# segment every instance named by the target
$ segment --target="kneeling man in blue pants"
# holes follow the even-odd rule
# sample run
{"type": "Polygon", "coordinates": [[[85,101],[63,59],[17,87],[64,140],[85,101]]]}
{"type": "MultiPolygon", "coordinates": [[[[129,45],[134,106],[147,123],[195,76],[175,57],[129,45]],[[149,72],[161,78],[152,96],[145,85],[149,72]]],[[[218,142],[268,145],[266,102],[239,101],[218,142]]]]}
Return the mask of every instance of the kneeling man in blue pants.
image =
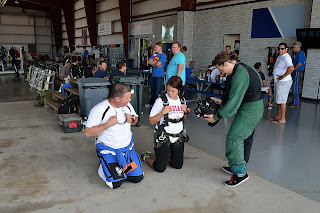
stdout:
{"type": "Polygon", "coordinates": [[[124,179],[134,183],[140,182],[143,178],[143,173],[139,156],[134,149],[134,139],[131,130],[131,125],[135,125],[138,121],[138,116],[130,103],[131,99],[131,91],[129,86],[121,84],[117,84],[112,88],[110,90],[108,99],[98,104],[91,109],[86,125],[85,132],[86,137],[93,136],[97,136],[96,141],[97,154],[100,160],[100,165],[98,170],[98,174],[106,183],[109,187],[114,189],[120,187],[124,179]]]}

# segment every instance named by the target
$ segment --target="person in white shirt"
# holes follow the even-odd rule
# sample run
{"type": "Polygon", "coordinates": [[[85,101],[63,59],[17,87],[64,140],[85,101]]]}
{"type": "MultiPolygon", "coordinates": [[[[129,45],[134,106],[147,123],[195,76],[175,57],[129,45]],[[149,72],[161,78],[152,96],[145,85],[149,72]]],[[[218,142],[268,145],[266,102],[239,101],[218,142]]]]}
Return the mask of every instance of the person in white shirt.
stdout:
{"type": "Polygon", "coordinates": [[[294,68],[291,57],[288,53],[288,48],[286,43],[280,43],[278,47],[279,53],[280,54],[276,60],[276,61],[273,72],[273,78],[270,83],[270,84],[274,83],[275,93],[275,97],[277,105],[277,116],[268,118],[272,123],[275,123],[282,124],[286,123],[285,115],[286,111],[286,105],[290,89],[293,82],[292,79],[291,74],[294,70],[294,68]]]}
{"type": "Polygon", "coordinates": [[[219,80],[220,78],[220,73],[221,75],[220,71],[214,66],[216,65],[215,62],[212,62],[212,65],[209,69],[211,72],[210,76],[211,80],[211,82],[216,82],[217,77],[219,80]]]}
{"type": "Polygon", "coordinates": [[[149,120],[151,125],[157,124],[154,137],[155,143],[154,151],[155,151],[156,158],[151,158],[151,152],[148,151],[141,154],[141,158],[151,167],[158,172],[164,172],[167,166],[168,162],[172,168],[181,169],[183,165],[184,144],[188,139],[185,133],[183,121],[187,116],[187,106],[184,101],[179,98],[179,93],[182,88],[182,81],[180,77],[176,76],[172,76],[168,81],[167,86],[167,93],[161,97],[157,98],[152,108],[149,116],[149,120]]]}
{"type": "Polygon", "coordinates": [[[129,101],[131,101],[131,91],[129,86],[122,84],[117,84],[110,89],[108,99],[98,104],[92,108],[89,114],[85,130],[85,137],[96,136],[96,145],[98,156],[100,160],[100,165],[98,170],[98,174],[106,183],[109,187],[114,189],[120,187],[124,179],[134,183],[140,182],[143,178],[143,174],[140,157],[134,150],[134,143],[133,135],[131,131],[131,125],[135,125],[138,121],[138,116],[129,101]]]}

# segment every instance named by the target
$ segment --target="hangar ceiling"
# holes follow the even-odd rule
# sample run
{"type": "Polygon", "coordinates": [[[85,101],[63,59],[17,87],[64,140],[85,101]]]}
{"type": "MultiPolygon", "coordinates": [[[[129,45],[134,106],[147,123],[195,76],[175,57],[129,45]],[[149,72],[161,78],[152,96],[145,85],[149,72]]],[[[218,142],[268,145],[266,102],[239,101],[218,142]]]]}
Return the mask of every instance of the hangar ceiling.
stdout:
{"type": "MultiPolygon", "coordinates": [[[[55,35],[56,45],[57,50],[62,47],[62,35],[61,10],[63,10],[66,26],[69,44],[72,51],[75,47],[75,41],[74,12],[75,12],[73,8],[74,0],[7,0],[4,6],[10,6],[17,7],[45,12],[52,18],[55,35]]],[[[96,0],[83,0],[84,2],[85,9],[88,27],[90,38],[90,42],[92,46],[97,46],[97,34],[96,11],[96,0]]],[[[118,0],[119,4],[121,20],[123,34],[123,38],[125,46],[128,46],[128,27],[127,27],[130,20],[130,4],[133,2],[130,0],[118,0]]],[[[181,6],[179,10],[186,10],[195,11],[197,6],[202,6],[202,5],[219,3],[233,0],[216,0],[204,2],[197,2],[197,0],[181,0],[181,6]]],[[[126,48],[126,55],[128,55],[128,48],[126,48]]],[[[142,1],[147,1],[145,0],[139,0],[142,1]]]]}

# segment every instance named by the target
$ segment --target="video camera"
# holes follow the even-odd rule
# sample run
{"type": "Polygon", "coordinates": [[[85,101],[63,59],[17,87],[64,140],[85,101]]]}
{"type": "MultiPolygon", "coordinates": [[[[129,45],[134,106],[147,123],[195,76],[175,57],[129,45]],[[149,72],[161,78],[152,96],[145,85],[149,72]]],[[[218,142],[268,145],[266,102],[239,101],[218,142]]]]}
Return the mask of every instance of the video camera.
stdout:
{"type": "MultiPolygon", "coordinates": [[[[196,108],[194,111],[194,112],[198,118],[203,117],[204,117],[205,114],[209,115],[212,114],[216,115],[219,109],[220,109],[220,105],[215,103],[216,102],[209,97],[208,97],[204,100],[202,100],[197,103],[196,104],[196,108]]],[[[212,123],[209,122],[208,125],[211,126],[215,126],[218,122],[219,121],[212,123]]]]}

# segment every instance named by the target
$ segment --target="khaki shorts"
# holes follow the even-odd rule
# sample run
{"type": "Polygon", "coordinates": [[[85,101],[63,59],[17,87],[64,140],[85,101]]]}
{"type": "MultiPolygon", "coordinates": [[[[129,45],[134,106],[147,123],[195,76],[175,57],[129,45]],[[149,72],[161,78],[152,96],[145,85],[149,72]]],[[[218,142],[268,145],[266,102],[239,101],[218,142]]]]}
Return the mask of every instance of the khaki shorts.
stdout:
{"type": "Polygon", "coordinates": [[[289,92],[293,82],[292,80],[287,80],[289,81],[279,81],[275,83],[275,95],[276,103],[279,104],[286,104],[287,102],[289,92]]]}

